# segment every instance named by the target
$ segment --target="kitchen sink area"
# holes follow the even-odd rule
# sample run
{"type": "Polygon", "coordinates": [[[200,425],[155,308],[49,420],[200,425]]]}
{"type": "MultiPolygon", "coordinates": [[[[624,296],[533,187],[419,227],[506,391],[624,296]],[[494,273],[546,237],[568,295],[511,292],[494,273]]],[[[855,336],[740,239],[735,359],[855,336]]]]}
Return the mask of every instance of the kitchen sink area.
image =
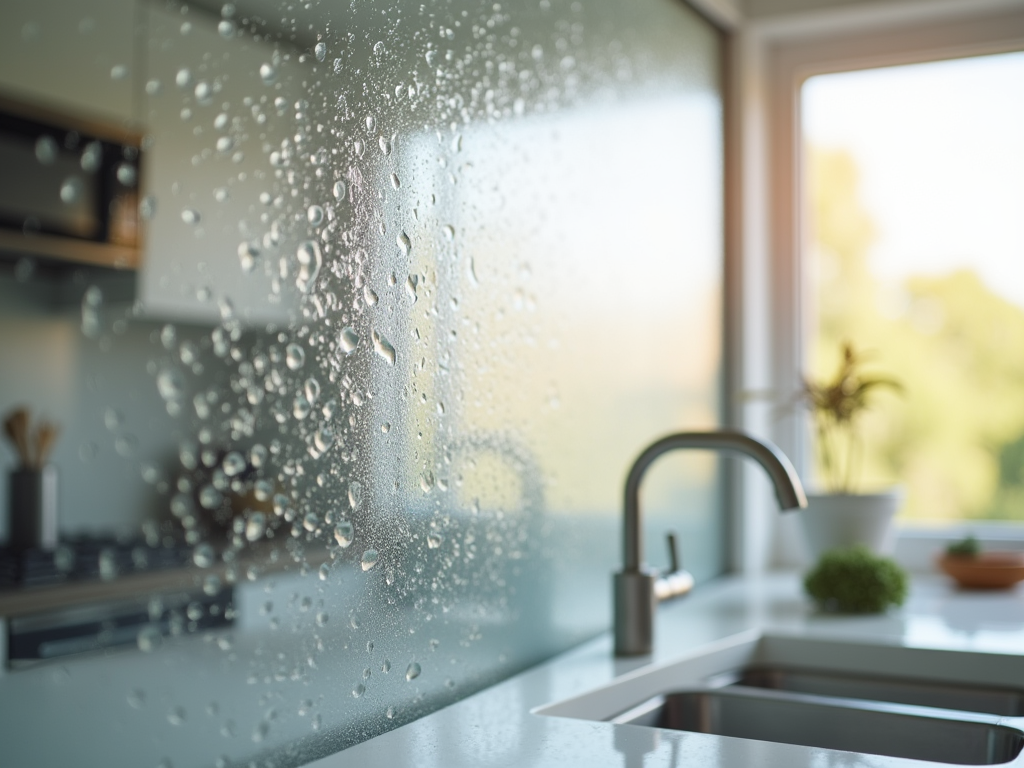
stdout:
{"type": "Polygon", "coordinates": [[[889,704],[883,701],[802,694],[734,685],[718,690],[690,690],[659,695],[613,719],[614,723],[646,726],[847,751],[965,765],[986,765],[1010,762],[1022,749],[1022,731],[1000,724],[1000,718],[921,706],[889,704]]]}
{"type": "Polygon", "coordinates": [[[740,634],[673,663],[651,665],[586,693],[533,710],[535,714],[591,720],[636,728],[664,730],[806,747],[838,753],[855,753],[952,765],[993,765],[1020,762],[1024,739],[1024,660],[1018,655],[998,655],[892,645],[769,632],[740,634]]]}

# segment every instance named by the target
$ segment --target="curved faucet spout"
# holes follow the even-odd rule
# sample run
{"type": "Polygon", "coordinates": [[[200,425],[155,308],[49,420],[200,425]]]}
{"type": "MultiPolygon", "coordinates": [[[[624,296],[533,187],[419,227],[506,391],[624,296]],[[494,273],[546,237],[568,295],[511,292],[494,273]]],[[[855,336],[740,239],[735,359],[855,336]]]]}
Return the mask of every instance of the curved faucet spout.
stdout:
{"type": "Polygon", "coordinates": [[[639,499],[640,486],[645,473],[653,462],[665,453],[680,449],[703,449],[739,453],[750,457],[762,465],[772,479],[776,495],[782,510],[807,507],[806,498],[800,481],[790,460],[772,443],[760,441],[740,432],[732,431],[690,432],[672,434],[660,439],[644,450],[634,462],[627,477],[624,496],[624,571],[638,571],[642,565],[642,547],[639,499]]]}
{"type": "Polygon", "coordinates": [[[614,594],[615,654],[621,656],[650,654],[653,634],[654,596],[655,577],[645,569],[643,562],[639,492],[644,475],[652,463],[664,453],[680,449],[702,449],[738,453],[752,458],[762,465],[772,479],[780,506],[783,510],[806,507],[807,503],[801,483],[790,460],[773,444],[756,440],[740,431],[678,433],[666,436],[646,448],[635,461],[627,478],[624,497],[624,568],[615,577],[614,594]]]}

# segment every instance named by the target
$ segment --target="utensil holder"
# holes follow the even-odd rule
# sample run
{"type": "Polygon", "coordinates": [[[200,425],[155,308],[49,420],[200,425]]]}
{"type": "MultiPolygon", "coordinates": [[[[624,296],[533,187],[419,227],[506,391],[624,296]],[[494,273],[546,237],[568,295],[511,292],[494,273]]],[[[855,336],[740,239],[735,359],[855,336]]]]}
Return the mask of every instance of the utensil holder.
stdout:
{"type": "Polygon", "coordinates": [[[58,543],[58,476],[56,467],[48,465],[40,469],[18,469],[11,471],[9,479],[9,545],[16,550],[36,549],[54,550],[58,543]]]}

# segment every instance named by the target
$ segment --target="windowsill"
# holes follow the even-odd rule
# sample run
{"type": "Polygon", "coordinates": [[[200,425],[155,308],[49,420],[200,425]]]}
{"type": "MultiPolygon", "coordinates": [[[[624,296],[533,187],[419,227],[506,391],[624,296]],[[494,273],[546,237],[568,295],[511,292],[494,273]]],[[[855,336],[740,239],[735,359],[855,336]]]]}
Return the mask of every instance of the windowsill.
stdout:
{"type": "Polygon", "coordinates": [[[1024,524],[1005,521],[976,520],[972,521],[931,521],[897,522],[896,539],[893,555],[899,563],[909,570],[918,572],[935,570],[935,560],[950,543],[974,535],[983,550],[1024,550],[1024,524]]]}

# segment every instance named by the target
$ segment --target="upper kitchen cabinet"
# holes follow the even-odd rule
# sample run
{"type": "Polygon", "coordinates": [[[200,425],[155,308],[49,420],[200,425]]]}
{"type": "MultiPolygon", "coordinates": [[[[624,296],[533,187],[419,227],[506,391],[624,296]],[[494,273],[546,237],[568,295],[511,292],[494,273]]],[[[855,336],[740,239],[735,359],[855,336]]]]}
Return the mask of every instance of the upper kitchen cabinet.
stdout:
{"type": "Polygon", "coordinates": [[[131,124],[137,118],[135,53],[137,42],[138,9],[135,0],[4,0],[3,23],[0,27],[0,91],[10,97],[54,110],[111,123],[131,124]]]}
{"type": "Polygon", "coordinates": [[[305,68],[298,50],[276,43],[262,29],[250,26],[241,11],[225,17],[190,7],[142,3],[147,23],[145,50],[142,118],[144,127],[143,212],[147,218],[138,286],[140,305],[147,317],[204,323],[233,318],[248,326],[288,322],[298,305],[295,281],[297,246],[273,223],[294,187],[287,183],[285,167],[295,151],[296,119],[302,119],[305,68]]]}

